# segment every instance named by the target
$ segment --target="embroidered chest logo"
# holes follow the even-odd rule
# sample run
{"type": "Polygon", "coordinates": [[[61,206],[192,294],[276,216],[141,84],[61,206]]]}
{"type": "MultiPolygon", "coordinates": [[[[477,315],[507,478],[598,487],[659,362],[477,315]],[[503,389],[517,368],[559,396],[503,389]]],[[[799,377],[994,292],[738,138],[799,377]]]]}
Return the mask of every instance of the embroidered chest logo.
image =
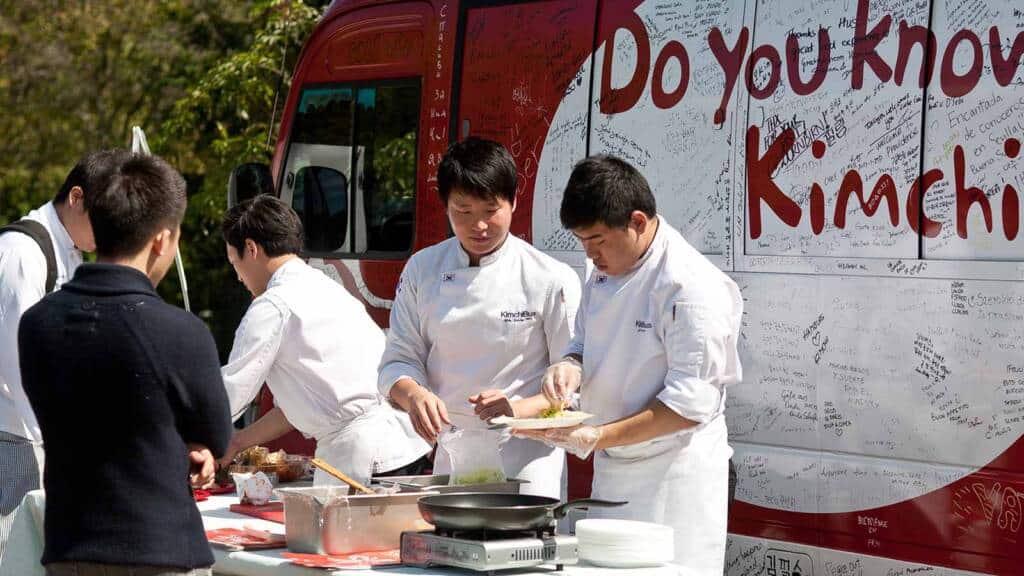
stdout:
{"type": "Polygon", "coordinates": [[[646,333],[654,327],[653,322],[650,322],[642,320],[636,320],[634,325],[637,334],[642,334],[646,333]]]}
{"type": "Polygon", "coordinates": [[[507,324],[528,322],[537,318],[538,314],[536,311],[521,310],[519,311],[502,311],[500,314],[501,319],[507,324]]]}
{"type": "Polygon", "coordinates": [[[455,279],[455,274],[451,272],[447,272],[442,274],[442,278],[441,281],[446,283],[447,282],[453,282],[455,279]]]}

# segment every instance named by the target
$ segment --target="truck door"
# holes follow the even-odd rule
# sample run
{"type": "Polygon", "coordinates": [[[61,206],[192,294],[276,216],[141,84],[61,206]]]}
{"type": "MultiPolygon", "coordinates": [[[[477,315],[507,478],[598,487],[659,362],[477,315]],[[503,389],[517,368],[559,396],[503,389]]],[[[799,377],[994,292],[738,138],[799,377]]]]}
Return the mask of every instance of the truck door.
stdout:
{"type": "Polygon", "coordinates": [[[566,166],[561,182],[554,178],[539,184],[547,191],[556,189],[559,196],[574,162],[586,155],[587,98],[590,87],[590,60],[594,45],[597,0],[551,0],[527,3],[467,2],[463,4],[459,38],[461,61],[457,63],[453,130],[458,139],[471,135],[493,139],[505,145],[514,157],[520,176],[517,208],[512,225],[512,233],[528,241],[532,241],[533,202],[541,152],[559,104],[574,107],[573,122],[557,128],[564,131],[562,163],[566,166]]]}
{"type": "MultiPolygon", "coordinates": [[[[284,112],[274,163],[280,197],[298,212],[305,228],[303,256],[340,282],[361,301],[378,324],[387,327],[389,307],[404,260],[415,250],[445,238],[446,223],[432,182],[437,161],[447,147],[447,93],[451,87],[450,56],[455,34],[446,30],[450,19],[448,3],[409,2],[372,5],[366,2],[339,3],[330,9],[307,41],[297,65],[284,112]]],[[[272,446],[299,452],[312,452],[312,443],[293,433],[272,446]]],[[[263,412],[272,406],[268,392],[263,399],[263,412]]]]}

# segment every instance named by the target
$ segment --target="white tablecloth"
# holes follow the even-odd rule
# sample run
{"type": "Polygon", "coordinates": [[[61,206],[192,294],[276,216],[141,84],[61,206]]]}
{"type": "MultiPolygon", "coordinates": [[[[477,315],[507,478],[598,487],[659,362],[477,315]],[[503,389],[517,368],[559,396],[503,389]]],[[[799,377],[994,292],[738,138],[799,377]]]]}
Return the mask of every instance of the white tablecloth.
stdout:
{"type": "MultiPolygon", "coordinates": [[[[327,570],[301,567],[293,564],[281,557],[282,549],[246,552],[231,552],[218,547],[212,547],[215,558],[214,573],[229,576],[351,576],[382,575],[465,576],[473,572],[442,568],[436,568],[378,567],[369,572],[362,570],[327,570]]],[[[43,491],[34,491],[27,495],[18,510],[5,555],[0,564],[0,576],[46,576],[39,562],[43,546],[43,513],[45,498],[43,491]]],[[[260,529],[283,533],[283,525],[233,513],[228,509],[231,503],[237,502],[237,495],[212,496],[199,504],[206,530],[229,527],[240,528],[245,525],[260,529]]],[[[613,570],[580,564],[566,567],[561,574],[568,576],[694,576],[688,570],[675,566],[654,568],[613,570]]],[[[504,575],[552,575],[551,566],[536,570],[527,570],[498,573],[504,575]]]]}
{"type": "Polygon", "coordinates": [[[0,561],[0,576],[46,576],[40,561],[43,549],[43,516],[46,496],[42,490],[35,490],[26,494],[15,513],[15,517],[3,557],[0,561]]]}

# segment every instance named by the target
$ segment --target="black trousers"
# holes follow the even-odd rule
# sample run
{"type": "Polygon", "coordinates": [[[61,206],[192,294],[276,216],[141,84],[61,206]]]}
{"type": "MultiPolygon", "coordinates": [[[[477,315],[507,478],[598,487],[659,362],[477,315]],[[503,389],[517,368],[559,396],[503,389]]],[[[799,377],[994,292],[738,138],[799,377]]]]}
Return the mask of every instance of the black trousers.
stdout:
{"type": "Polygon", "coordinates": [[[411,463],[396,469],[384,472],[374,474],[375,477],[386,477],[403,476],[424,475],[432,473],[433,463],[428,454],[411,463]]]}

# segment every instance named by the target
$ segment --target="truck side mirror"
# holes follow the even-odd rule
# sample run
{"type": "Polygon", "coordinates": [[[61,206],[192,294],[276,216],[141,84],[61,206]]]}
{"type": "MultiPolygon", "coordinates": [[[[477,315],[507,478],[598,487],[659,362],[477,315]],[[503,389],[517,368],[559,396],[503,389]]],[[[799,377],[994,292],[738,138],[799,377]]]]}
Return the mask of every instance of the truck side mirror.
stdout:
{"type": "Polygon", "coordinates": [[[239,203],[262,194],[274,195],[274,191],[271,171],[267,164],[254,162],[238,165],[232,171],[229,178],[227,198],[227,207],[231,208],[239,203]]]}

